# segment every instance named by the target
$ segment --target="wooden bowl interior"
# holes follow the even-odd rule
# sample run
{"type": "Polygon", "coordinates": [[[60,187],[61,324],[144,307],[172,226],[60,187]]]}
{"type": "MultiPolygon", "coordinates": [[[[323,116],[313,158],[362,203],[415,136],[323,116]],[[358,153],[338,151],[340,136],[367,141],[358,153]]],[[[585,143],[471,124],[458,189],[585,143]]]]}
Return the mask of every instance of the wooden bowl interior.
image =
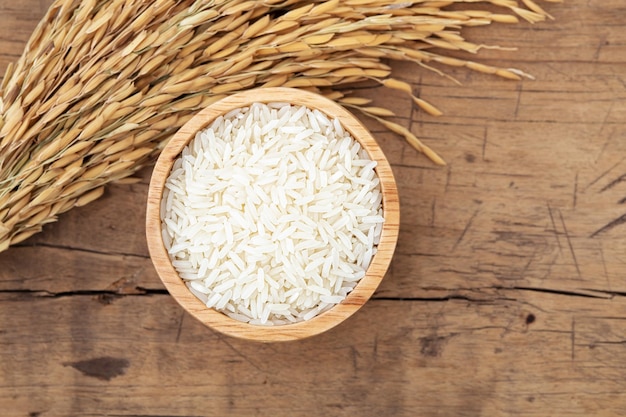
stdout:
{"type": "Polygon", "coordinates": [[[371,297],[386,273],[395,249],[399,227],[399,205],[398,194],[391,168],[384,154],[367,129],[349,112],[334,102],[319,95],[295,89],[278,87],[251,90],[233,95],[211,105],[196,115],[176,133],[162,152],[155,165],[150,184],[147,206],[146,231],[150,254],[158,274],[169,292],[189,313],[206,325],[221,332],[235,337],[266,342],[294,340],[319,334],[337,325],[353,314],[371,297]],[[164,185],[174,163],[186,145],[195,137],[196,133],[210,125],[217,117],[235,109],[249,106],[255,102],[284,102],[319,110],[331,118],[338,118],[342,125],[366,150],[372,159],[378,162],[376,170],[380,181],[383,198],[383,214],[385,218],[378,248],[365,275],[343,302],[334,306],[329,310],[307,321],[279,326],[265,326],[253,325],[235,320],[216,310],[209,308],[191,293],[172,265],[161,236],[160,208],[164,185]]]}

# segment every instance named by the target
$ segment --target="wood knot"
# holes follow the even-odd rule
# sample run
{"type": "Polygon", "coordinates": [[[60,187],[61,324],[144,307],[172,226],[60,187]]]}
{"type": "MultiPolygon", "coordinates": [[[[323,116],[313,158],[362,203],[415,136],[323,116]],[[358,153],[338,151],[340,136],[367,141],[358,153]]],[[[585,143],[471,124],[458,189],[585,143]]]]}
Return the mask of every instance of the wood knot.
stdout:
{"type": "Polygon", "coordinates": [[[93,377],[97,379],[109,381],[113,378],[124,374],[126,369],[131,364],[128,360],[124,358],[102,357],[76,362],[67,362],[62,364],[65,366],[70,366],[79,371],[86,376],[93,377]]]}

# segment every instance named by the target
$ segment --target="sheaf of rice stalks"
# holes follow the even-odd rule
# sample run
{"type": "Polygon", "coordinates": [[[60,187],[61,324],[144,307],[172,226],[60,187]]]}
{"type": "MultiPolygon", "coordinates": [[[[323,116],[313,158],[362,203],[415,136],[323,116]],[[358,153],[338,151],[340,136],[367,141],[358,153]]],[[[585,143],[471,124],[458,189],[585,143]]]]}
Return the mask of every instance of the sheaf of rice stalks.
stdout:
{"type": "Polygon", "coordinates": [[[295,0],[149,0],[56,0],[32,35],[19,61],[9,66],[0,86],[0,252],[34,234],[67,210],[87,204],[102,195],[104,185],[112,181],[130,181],[133,173],[153,160],[170,136],[198,110],[231,93],[255,87],[272,86],[295,87],[317,92],[380,121],[438,164],[445,162],[406,128],[386,119],[394,113],[336,89],[349,84],[369,80],[410,95],[418,107],[435,116],[441,111],[413,94],[409,84],[393,78],[386,60],[404,60],[434,71],[433,64],[457,66],[516,80],[525,75],[520,71],[489,66],[444,55],[445,50],[477,52],[483,47],[463,39],[463,28],[498,23],[517,23],[519,17],[534,24],[550,16],[533,0],[460,0],[438,1],[358,0],[299,1],[295,0]],[[478,3],[488,4],[500,13],[477,9],[478,3]]]}

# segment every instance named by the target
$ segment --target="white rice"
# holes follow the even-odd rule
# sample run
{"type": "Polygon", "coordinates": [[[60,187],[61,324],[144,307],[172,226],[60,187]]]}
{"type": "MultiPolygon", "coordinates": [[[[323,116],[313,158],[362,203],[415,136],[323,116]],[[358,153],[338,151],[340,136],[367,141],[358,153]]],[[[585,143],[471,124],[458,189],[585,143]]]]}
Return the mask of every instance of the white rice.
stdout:
{"type": "Polygon", "coordinates": [[[340,124],[317,110],[281,103],[258,104],[235,110],[216,120],[185,147],[166,182],[161,208],[163,239],[173,265],[192,293],[210,308],[214,308],[235,319],[259,325],[281,325],[310,319],[343,300],[364,275],[376,251],[384,221],[379,180],[375,171],[376,164],[340,124]]]}

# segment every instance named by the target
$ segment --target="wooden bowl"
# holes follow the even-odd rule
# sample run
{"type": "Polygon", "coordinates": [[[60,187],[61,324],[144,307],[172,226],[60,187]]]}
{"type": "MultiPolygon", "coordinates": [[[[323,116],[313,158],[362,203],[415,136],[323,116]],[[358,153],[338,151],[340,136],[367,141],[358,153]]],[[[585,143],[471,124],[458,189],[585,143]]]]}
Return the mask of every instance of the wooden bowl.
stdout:
{"type": "Polygon", "coordinates": [[[389,163],[380,148],[366,128],[350,113],[338,104],[317,94],[289,88],[262,88],[235,94],[209,106],[186,123],[174,136],[163,150],[155,165],[149,188],[146,225],[148,246],[153,263],[161,279],[169,292],[184,309],[207,326],[228,335],[240,338],[266,342],[296,340],[319,334],[339,324],[357,311],[372,295],[381,281],[388,268],[397,242],[399,226],[399,203],[396,185],[389,163]],[[219,116],[235,109],[249,106],[255,102],[284,102],[319,110],[331,118],[337,118],[354,139],[360,142],[371,158],[378,162],[376,170],[380,181],[383,198],[383,214],[385,218],[378,248],[365,275],[344,301],[310,320],[291,324],[272,326],[253,325],[233,319],[216,310],[209,308],[191,293],[172,265],[162,239],[161,231],[160,208],[164,185],[174,163],[184,148],[195,136],[197,132],[204,129],[219,116]]]}

